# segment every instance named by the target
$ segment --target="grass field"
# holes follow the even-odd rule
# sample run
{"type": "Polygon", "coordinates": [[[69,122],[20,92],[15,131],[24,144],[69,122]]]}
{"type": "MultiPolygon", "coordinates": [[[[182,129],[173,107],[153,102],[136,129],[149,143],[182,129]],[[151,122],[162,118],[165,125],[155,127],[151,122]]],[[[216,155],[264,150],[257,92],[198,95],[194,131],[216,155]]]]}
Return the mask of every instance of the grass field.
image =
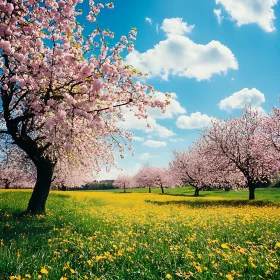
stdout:
{"type": "Polygon", "coordinates": [[[141,193],[140,189],[126,194],[115,192],[52,192],[47,203],[47,215],[33,216],[20,215],[26,207],[31,191],[0,191],[0,279],[48,279],[52,280],[61,279],[109,279],[204,279],[280,279],[280,189],[256,190],[257,201],[247,202],[248,193],[244,191],[236,192],[225,192],[221,191],[201,192],[201,198],[192,197],[193,190],[188,188],[166,190],[167,196],[156,193],[141,193]]]}

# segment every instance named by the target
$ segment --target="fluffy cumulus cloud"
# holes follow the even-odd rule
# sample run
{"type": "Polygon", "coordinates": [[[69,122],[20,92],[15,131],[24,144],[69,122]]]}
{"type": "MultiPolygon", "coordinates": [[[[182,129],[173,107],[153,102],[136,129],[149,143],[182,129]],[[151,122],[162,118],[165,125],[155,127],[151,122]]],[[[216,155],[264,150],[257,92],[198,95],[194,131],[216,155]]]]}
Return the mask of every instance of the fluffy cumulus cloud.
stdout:
{"type": "Polygon", "coordinates": [[[134,136],[133,139],[135,141],[139,141],[140,142],[144,141],[144,138],[142,137],[134,136]]]}
{"type": "Polygon", "coordinates": [[[165,147],[167,144],[166,142],[162,141],[150,140],[148,140],[144,142],[143,145],[150,147],[155,148],[165,147]]]}
{"type": "Polygon", "coordinates": [[[146,17],[145,20],[147,22],[151,25],[152,25],[152,19],[148,17],[146,17]]]}
{"type": "Polygon", "coordinates": [[[175,135],[175,133],[171,130],[157,123],[156,119],[151,117],[150,116],[147,120],[143,119],[140,119],[134,115],[134,113],[128,110],[123,110],[123,114],[125,121],[121,121],[119,125],[121,127],[130,130],[138,130],[142,131],[146,133],[152,133],[158,136],[163,138],[167,138],[175,135]]]}
{"type": "Polygon", "coordinates": [[[167,34],[174,34],[183,35],[186,33],[190,33],[194,27],[194,25],[188,25],[187,22],[183,22],[183,19],[181,18],[172,18],[168,19],[164,19],[162,24],[161,29],[167,34]]]}
{"type": "Polygon", "coordinates": [[[261,103],[265,102],[265,98],[264,94],[255,88],[250,89],[246,88],[234,93],[230,96],[220,101],[218,105],[220,109],[230,111],[233,109],[242,109],[245,105],[253,107],[251,108],[256,108],[258,111],[263,112],[263,109],[260,107],[261,103]]]}
{"type": "Polygon", "coordinates": [[[256,24],[260,26],[263,30],[267,32],[271,32],[275,30],[274,22],[275,16],[274,12],[273,7],[277,4],[278,0],[216,0],[216,4],[221,4],[230,16],[232,20],[236,21],[238,26],[241,26],[247,24],[256,24]]]}
{"type": "Polygon", "coordinates": [[[168,80],[169,75],[176,75],[178,76],[197,79],[198,81],[210,79],[215,74],[220,74],[225,73],[230,69],[238,69],[238,63],[234,55],[229,48],[219,42],[214,40],[205,45],[195,43],[181,32],[187,33],[186,29],[190,29],[186,23],[181,22],[181,28],[179,28],[177,32],[163,24],[161,27],[166,32],[167,38],[145,52],[141,53],[136,50],[127,55],[126,59],[126,63],[133,65],[136,69],[149,74],[149,77],[158,76],[165,80],[168,80]],[[183,30],[182,26],[185,26],[183,30]]]}
{"type": "MultiPolygon", "coordinates": [[[[167,107],[164,114],[159,108],[147,108],[148,116],[149,116],[147,120],[143,119],[140,119],[134,115],[135,114],[127,109],[126,108],[123,112],[124,117],[125,121],[120,123],[120,127],[127,129],[139,130],[148,133],[158,136],[162,138],[168,138],[174,136],[175,134],[173,131],[164,126],[160,125],[157,121],[159,119],[171,119],[176,116],[181,115],[186,113],[186,109],[183,107],[181,105],[177,99],[177,95],[174,93],[170,93],[170,103],[167,107]]],[[[160,92],[155,92],[154,98],[164,101],[167,98],[164,93],[160,92]]],[[[143,141],[144,139],[140,137],[133,137],[135,141],[143,141]]]]}
{"type": "Polygon", "coordinates": [[[211,123],[211,121],[213,118],[205,114],[201,114],[201,112],[198,112],[190,114],[190,116],[184,115],[179,117],[176,122],[176,126],[179,128],[184,129],[196,129],[206,127],[211,123]]]}

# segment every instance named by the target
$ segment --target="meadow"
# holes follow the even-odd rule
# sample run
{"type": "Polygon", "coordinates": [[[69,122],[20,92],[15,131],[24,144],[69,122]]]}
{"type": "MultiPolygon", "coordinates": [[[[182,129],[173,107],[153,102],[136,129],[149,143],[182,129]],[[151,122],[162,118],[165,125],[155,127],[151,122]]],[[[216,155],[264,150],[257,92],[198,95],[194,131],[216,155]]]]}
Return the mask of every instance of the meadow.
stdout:
{"type": "Polygon", "coordinates": [[[151,194],[147,193],[147,189],[127,190],[132,192],[124,194],[119,190],[108,192],[84,192],[80,191],[66,192],[52,191],[47,204],[47,214],[35,216],[22,215],[31,194],[31,191],[7,190],[0,190],[0,279],[48,279],[52,280],[81,279],[107,280],[114,279],[226,279],[280,279],[280,189],[256,189],[256,201],[247,201],[248,192],[244,191],[221,191],[201,192],[201,197],[192,197],[193,190],[189,188],[169,189],[162,196],[157,189],[153,189],[151,194]]]}

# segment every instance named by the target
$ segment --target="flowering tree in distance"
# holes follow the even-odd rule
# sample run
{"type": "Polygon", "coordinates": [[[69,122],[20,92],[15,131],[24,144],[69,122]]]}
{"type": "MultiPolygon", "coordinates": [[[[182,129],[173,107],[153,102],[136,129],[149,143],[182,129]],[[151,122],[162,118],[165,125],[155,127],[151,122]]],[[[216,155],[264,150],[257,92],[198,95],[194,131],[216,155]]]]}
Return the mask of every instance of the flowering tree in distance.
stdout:
{"type": "Polygon", "coordinates": [[[149,164],[144,164],[135,175],[134,177],[135,183],[137,187],[148,187],[148,192],[151,193],[151,188],[153,185],[153,179],[150,172],[151,172],[151,168],[150,168],[149,164]]]}
{"type": "Polygon", "coordinates": [[[7,189],[11,187],[29,187],[29,188],[33,186],[36,180],[35,166],[26,156],[23,151],[22,152],[19,148],[10,150],[7,146],[5,150],[0,150],[0,187],[3,187],[7,189]]]}
{"type": "Polygon", "coordinates": [[[122,174],[117,177],[115,181],[114,179],[113,185],[119,188],[122,188],[125,194],[127,188],[132,188],[134,185],[134,180],[133,176],[131,176],[127,174],[122,174]]]}
{"type": "Polygon", "coordinates": [[[161,189],[162,194],[164,194],[164,188],[170,187],[174,187],[180,185],[180,183],[171,169],[167,168],[160,168],[152,166],[150,166],[146,164],[136,173],[135,178],[135,182],[136,186],[141,187],[148,187],[149,191],[150,194],[151,192],[151,187],[156,187],[161,189]]]}
{"type": "Polygon", "coordinates": [[[280,109],[276,107],[273,108],[273,113],[269,115],[264,118],[264,128],[268,139],[272,144],[276,150],[276,154],[278,150],[279,153],[280,151],[280,109]]]}
{"type": "Polygon", "coordinates": [[[232,165],[242,173],[243,177],[246,182],[245,187],[249,188],[249,199],[255,199],[255,195],[254,192],[256,187],[275,174],[279,169],[279,152],[275,152],[275,148],[267,138],[267,134],[264,128],[264,118],[257,112],[247,108],[240,118],[234,118],[223,120],[216,120],[212,122],[212,127],[205,131],[203,136],[211,148],[211,153],[215,154],[217,160],[225,162],[229,165],[232,165]]]}
{"type": "MultiPolygon", "coordinates": [[[[134,81],[143,75],[124,63],[119,54],[125,49],[132,52],[136,32],[133,28],[128,36],[122,36],[119,42],[109,49],[106,38],[113,37],[113,32],[93,27],[93,31],[85,37],[83,28],[75,18],[82,13],[77,7],[82,0],[67,0],[14,1],[2,0],[0,4],[0,56],[0,134],[6,134],[10,141],[24,151],[36,166],[37,180],[27,208],[28,212],[45,212],[45,205],[49,192],[55,166],[58,161],[77,167],[81,164],[90,165],[98,172],[103,164],[109,166],[114,164],[114,154],[116,147],[121,154],[127,141],[131,139],[131,134],[120,128],[118,123],[124,119],[122,112],[123,108],[133,111],[139,118],[147,118],[146,108],[150,106],[164,109],[168,102],[153,98],[153,88],[134,81]]],[[[93,1],[89,1],[89,12],[85,19],[93,23],[104,5],[100,3],[95,5],[93,1]]],[[[113,4],[108,4],[107,8],[112,8],[113,4]]]]}
{"type": "Polygon", "coordinates": [[[177,174],[177,177],[181,179],[184,184],[188,184],[194,187],[195,191],[194,196],[199,196],[199,191],[203,189],[205,186],[210,185],[209,177],[211,173],[210,170],[210,166],[208,161],[206,157],[201,154],[193,146],[186,151],[173,151],[173,158],[169,165],[175,174],[177,174]]]}

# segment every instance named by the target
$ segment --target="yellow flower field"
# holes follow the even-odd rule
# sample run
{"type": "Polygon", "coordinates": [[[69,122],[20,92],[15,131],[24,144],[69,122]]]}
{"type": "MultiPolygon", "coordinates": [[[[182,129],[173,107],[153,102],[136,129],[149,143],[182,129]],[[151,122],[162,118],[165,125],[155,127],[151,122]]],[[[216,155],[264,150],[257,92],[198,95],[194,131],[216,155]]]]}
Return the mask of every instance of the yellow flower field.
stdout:
{"type": "Polygon", "coordinates": [[[132,279],[280,279],[280,205],[265,203],[261,206],[241,204],[217,197],[205,198],[198,198],[152,194],[133,193],[129,194],[94,192],[67,192],[65,197],[61,192],[53,192],[48,203],[48,212],[47,216],[23,217],[13,214],[25,206],[30,193],[26,192],[1,192],[1,211],[3,218],[1,225],[0,279],[132,279]]]}

